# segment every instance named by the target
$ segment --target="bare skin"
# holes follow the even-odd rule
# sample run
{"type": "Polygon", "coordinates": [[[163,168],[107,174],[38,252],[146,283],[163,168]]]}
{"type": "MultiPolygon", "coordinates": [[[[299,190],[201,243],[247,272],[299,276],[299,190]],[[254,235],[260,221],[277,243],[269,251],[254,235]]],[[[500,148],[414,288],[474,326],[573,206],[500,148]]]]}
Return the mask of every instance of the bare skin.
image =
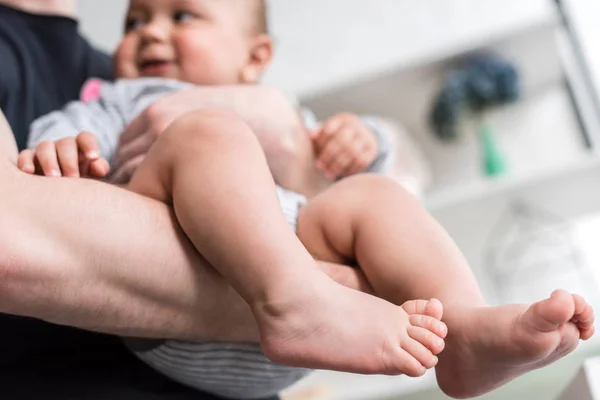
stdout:
{"type": "MultiPolygon", "coordinates": [[[[335,262],[357,261],[377,294],[397,305],[410,299],[441,297],[449,311],[444,319],[450,331],[447,350],[441,354],[440,363],[436,369],[440,388],[453,397],[469,397],[486,393],[523,374],[553,362],[572,351],[580,340],[588,340],[594,333],[592,308],[581,297],[558,291],[550,299],[531,305],[487,307],[471,272],[451,240],[417,203],[397,185],[381,177],[359,176],[346,179],[314,198],[300,211],[298,237],[315,258],[335,262]]],[[[393,336],[381,337],[377,333],[410,332],[407,316],[391,307],[387,310],[365,296],[352,297],[330,285],[330,280],[311,276],[310,268],[293,267],[290,271],[302,270],[301,276],[270,269],[261,275],[260,266],[274,264],[257,261],[255,270],[224,272],[251,306],[258,321],[264,350],[274,360],[292,365],[325,368],[364,373],[393,373],[398,370],[414,377],[436,363],[429,361],[436,352],[435,343],[414,332],[407,337],[399,336],[400,349],[411,355],[411,360],[392,346],[379,357],[373,357],[371,344],[393,343],[393,336]],[[346,356],[344,350],[349,343],[353,343],[352,356],[346,356]],[[381,320],[394,321],[399,325],[391,328],[381,320]],[[417,360],[415,365],[396,362],[417,360]],[[374,311],[384,318],[371,318],[374,311]]],[[[181,178],[187,168],[197,171],[209,166],[189,167],[196,159],[210,164],[210,154],[219,153],[215,148],[223,146],[252,178],[253,187],[260,186],[260,171],[228,145],[218,144],[224,132],[244,129],[219,116],[198,114],[173,125],[164,142],[158,144],[132,183],[132,189],[178,206],[178,187],[185,188],[180,197],[203,198],[200,192],[192,196],[188,191],[197,175],[181,178]],[[200,129],[219,131],[218,139],[197,134],[200,129]],[[180,163],[164,164],[169,158],[169,145],[180,163]],[[159,181],[151,177],[160,171],[171,171],[159,181]],[[178,136],[188,129],[191,135],[178,136]],[[188,156],[181,144],[191,152],[188,156]]],[[[211,223],[204,217],[186,214],[190,208],[194,214],[198,207],[182,205],[178,216],[188,234],[200,248],[207,238],[194,239],[200,227],[211,223]]],[[[262,211],[260,219],[272,225],[262,227],[259,221],[251,220],[251,228],[262,233],[271,229],[275,215],[267,216],[262,211]]],[[[259,202],[264,210],[277,206],[273,199],[262,198],[259,202]]],[[[215,242],[231,240],[231,232],[241,232],[244,228],[224,229],[228,237],[215,238],[215,242]]],[[[207,215],[221,222],[226,218],[212,207],[207,215]]],[[[237,217],[248,222],[249,215],[258,215],[259,211],[244,207],[245,216],[237,217]]],[[[252,146],[237,135],[235,142],[245,151],[252,146]]],[[[232,193],[244,183],[234,180],[227,193],[232,193]]],[[[276,232],[280,244],[285,241],[283,231],[276,232]]],[[[302,254],[297,254],[289,260],[302,260],[302,254]]],[[[248,255],[251,249],[240,249],[240,254],[248,255]]],[[[215,198],[215,204],[222,204],[227,200],[215,198]]],[[[269,240],[261,236],[259,243],[269,240]]],[[[233,174],[225,174],[230,181],[233,174]]],[[[218,231],[218,224],[210,232],[218,231]]]]}
{"type": "Polygon", "coordinates": [[[414,326],[411,317],[403,308],[378,298],[345,288],[323,274],[290,228],[280,210],[274,184],[261,148],[253,132],[236,116],[216,111],[196,111],[182,117],[173,123],[159,139],[129,185],[131,190],[173,205],[180,224],[199,252],[218,269],[249,304],[258,322],[264,353],[274,361],[293,366],[334,370],[358,373],[421,376],[438,362],[436,356],[443,348],[441,323],[432,317],[420,316],[429,322],[414,326]]]}
{"type": "Polygon", "coordinates": [[[397,185],[379,177],[357,177],[345,179],[311,201],[302,209],[299,221],[299,237],[312,254],[320,259],[336,262],[354,260],[360,265],[377,294],[397,304],[412,298],[439,298],[444,306],[444,321],[448,328],[445,351],[440,355],[436,370],[439,386],[450,396],[460,398],[472,397],[486,393],[517,377],[558,360],[576,348],[580,340],[589,340],[594,333],[594,315],[591,307],[582,297],[557,290],[549,299],[530,305],[487,306],[470,269],[450,239],[414,199],[397,185]]]}
{"type": "MultiPolygon", "coordinates": [[[[334,262],[357,261],[365,271],[377,294],[398,305],[412,297],[439,297],[445,300],[448,311],[444,319],[450,329],[448,348],[442,355],[437,370],[440,387],[453,397],[469,397],[487,392],[524,373],[552,362],[570,352],[581,339],[589,339],[594,331],[592,309],[582,298],[559,291],[551,299],[529,306],[514,305],[492,308],[487,306],[468,267],[450,240],[410,196],[398,186],[383,179],[366,176],[347,179],[318,196],[302,209],[299,221],[299,237],[315,257],[334,262]],[[428,279],[427,286],[420,283],[424,279],[428,279]]],[[[322,343],[329,349],[341,341],[330,342],[304,322],[309,318],[317,321],[316,327],[327,326],[315,313],[302,317],[306,304],[308,309],[328,310],[324,315],[339,315],[344,322],[344,308],[335,308],[335,302],[326,298],[322,303],[312,289],[319,288],[319,279],[300,287],[309,288],[310,299],[303,301],[287,301],[303,278],[297,276],[289,286],[279,285],[283,289],[278,293],[273,291],[256,307],[251,293],[244,296],[253,306],[254,314],[262,326],[261,335],[266,352],[276,360],[303,366],[316,366],[362,372],[371,372],[380,369],[383,358],[361,357],[361,351],[354,359],[319,360],[319,356],[325,353],[322,343]],[[290,315],[296,316],[302,323],[295,325],[290,315]]],[[[171,200],[163,182],[153,187],[146,184],[153,181],[140,176],[143,186],[136,189],[165,201],[171,200]]],[[[354,323],[349,325],[337,324],[343,328],[335,337],[355,342],[359,339],[353,336],[358,331],[361,338],[373,333],[358,330],[354,323]]],[[[436,353],[435,343],[421,336],[421,342],[431,353],[412,351],[423,367],[430,365],[425,358],[436,353]]],[[[177,159],[185,163],[199,158],[194,150],[188,160],[180,150],[177,159]]],[[[414,340],[419,337],[414,328],[424,328],[412,321],[415,315],[409,317],[414,340]]],[[[374,322],[353,309],[355,320],[374,322]]],[[[403,369],[409,373],[422,373],[412,366],[404,364],[403,369]]],[[[140,172],[144,175],[153,164],[152,159],[140,172]]],[[[396,317],[402,326],[407,318],[398,313],[396,317]]],[[[172,144],[184,143],[189,150],[190,140],[176,141],[172,144]]],[[[400,340],[402,350],[410,340],[400,340]]],[[[260,174],[250,169],[253,179],[260,174]]],[[[428,325],[429,332],[440,332],[428,325]]],[[[332,288],[324,292],[338,294],[332,288]]],[[[218,131],[224,133],[220,121],[218,131]]]]}
{"type": "Polygon", "coordinates": [[[251,128],[256,135],[265,153],[272,174],[276,182],[290,190],[312,196],[324,189],[330,183],[316,168],[315,154],[311,140],[296,107],[292,105],[284,93],[278,89],[257,85],[230,85],[228,86],[207,86],[195,87],[157,100],[131,122],[120,137],[120,145],[116,153],[112,172],[109,178],[112,183],[124,184],[128,183],[150,148],[168,125],[183,114],[203,108],[215,108],[229,110],[244,120],[251,128]]]}
{"type": "Polygon", "coordinates": [[[448,337],[446,350],[436,370],[439,385],[448,395],[457,398],[469,398],[489,392],[517,377],[535,369],[548,365],[570,353],[578,346],[580,340],[589,340],[594,333],[594,315],[591,307],[581,297],[562,291],[555,291],[550,298],[531,305],[515,305],[496,307],[472,308],[450,308],[445,320],[453,334],[448,337]]]}
{"type": "MultiPolygon", "coordinates": [[[[375,180],[373,185],[358,192],[370,194],[366,199],[358,197],[353,187],[352,194],[342,192],[335,196],[353,200],[364,209],[369,199],[386,197],[385,192],[391,190],[397,191],[390,198],[407,205],[408,212],[402,216],[403,224],[397,223],[386,213],[384,221],[390,221],[389,233],[402,226],[411,228],[403,237],[409,237],[426,244],[426,249],[407,246],[404,240],[395,241],[394,246],[402,245],[405,260],[397,263],[390,271],[403,271],[401,279],[404,284],[401,290],[387,283],[398,278],[370,273],[369,279],[378,292],[400,304],[406,299],[416,297],[428,298],[435,296],[440,298],[446,303],[446,313],[444,319],[450,331],[447,341],[447,350],[441,355],[439,364],[436,369],[440,386],[445,392],[454,397],[470,397],[490,391],[506,382],[531,370],[548,364],[570,352],[581,339],[589,339],[594,332],[592,309],[580,297],[561,292],[555,293],[551,299],[529,306],[516,305],[493,308],[487,307],[468,268],[461,255],[444,233],[429,223],[425,214],[415,202],[396,186],[389,186],[375,180]],[[419,280],[425,279],[428,275],[435,278],[428,281],[428,285],[419,284],[419,280]],[[417,264],[420,268],[409,268],[417,264]]],[[[343,240],[333,247],[317,247],[304,237],[305,242],[313,254],[332,261],[347,260],[351,251],[357,252],[344,245],[344,235],[332,234],[332,238],[338,237],[343,240]]],[[[307,216],[316,211],[323,212],[334,221],[345,221],[344,217],[337,214],[341,207],[314,207],[332,191],[327,191],[303,208],[300,221],[299,232],[300,237],[307,235],[305,222],[311,220],[307,216]]],[[[381,251],[382,263],[391,261],[390,254],[381,251]]],[[[385,210],[380,203],[378,208],[370,207],[376,210],[385,210]]],[[[338,185],[341,191],[346,185],[338,185]]]]}
{"type": "MultiPolygon", "coordinates": [[[[11,130],[0,111],[0,182],[3,192],[11,195],[0,197],[0,312],[33,317],[56,323],[123,336],[198,341],[237,341],[258,342],[259,335],[255,320],[248,306],[231,286],[195,250],[177,223],[171,208],[161,203],[105,183],[80,179],[51,179],[23,174],[16,168],[17,150],[11,130]]],[[[358,271],[344,266],[322,263],[321,268],[341,284],[360,290],[371,290],[358,271]]]]}

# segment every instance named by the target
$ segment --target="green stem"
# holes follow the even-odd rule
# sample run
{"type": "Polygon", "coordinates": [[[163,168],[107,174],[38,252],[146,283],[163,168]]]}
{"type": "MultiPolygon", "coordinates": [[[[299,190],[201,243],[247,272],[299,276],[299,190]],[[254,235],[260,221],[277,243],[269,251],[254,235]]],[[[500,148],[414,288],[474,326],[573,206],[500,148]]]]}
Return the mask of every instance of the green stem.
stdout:
{"type": "Polygon", "coordinates": [[[478,130],[481,146],[484,171],[488,177],[496,177],[505,174],[507,170],[506,161],[497,143],[490,125],[483,122],[479,123],[478,130]]]}

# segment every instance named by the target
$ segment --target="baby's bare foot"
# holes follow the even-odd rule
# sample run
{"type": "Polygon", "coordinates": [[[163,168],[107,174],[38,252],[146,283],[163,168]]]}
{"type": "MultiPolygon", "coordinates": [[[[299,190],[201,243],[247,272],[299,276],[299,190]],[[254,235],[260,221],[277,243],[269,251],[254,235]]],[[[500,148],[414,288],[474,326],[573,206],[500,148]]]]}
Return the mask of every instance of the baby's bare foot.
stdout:
{"type": "Polygon", "coordinates": [[[591,307],[582,297],[562,291],[555,291],[550,298],[529,306],[514,305],[490,308],[464,309],[446,308],[446,312],[449,334],[446,340],[446,347],[436,371],[440,388],[450,396],[457,398],[465,398],[477,396],[489,392],[515,378],[535,369],[543,367],[567,355],[577,347],[580,339],[587,340],[594,334],[594,315],[591,307]]]}
{"type": "MultiPolygon", "coordinates": [[[[261,344],[266,355],[275,362],[298,367],[326,369],[352,373],[420,376],[439,362],[436,356],[443,350],[446,327],[440,320],[428,315],[418,314],[409,315],[403,308],[370,295],[346,288],[325,277],[318,277],[310,286],[292,295],[288,294],[283,302],[269,304],[253,308],[261,333],[261,344]]],[[[441,314],[441,304],[434,302],[430,308],[435,313],[441,314]]],[[[413,311],[419,310],[424,302],[406,305],[413,311]]],[[[427,310],[427,305],[421,309],[427,310]]]]}

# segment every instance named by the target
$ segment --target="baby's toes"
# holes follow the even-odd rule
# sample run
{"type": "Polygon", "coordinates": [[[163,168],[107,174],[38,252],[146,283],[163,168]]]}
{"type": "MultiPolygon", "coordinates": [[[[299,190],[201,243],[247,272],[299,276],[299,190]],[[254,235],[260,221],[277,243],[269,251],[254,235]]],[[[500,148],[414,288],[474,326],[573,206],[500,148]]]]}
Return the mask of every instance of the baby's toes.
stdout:
{"type": "Polygon", "coordinates": [[[447,326],[441,321],[435,318],[429,316],[423,315],[409,315],[409,321],[412,326],[423,328],[427,330],[436,334],[440,338],[444,339],[448,333],[447,326]]]}
{"type": "Polygon", "coordinates": [[[408,337],[402,341],[402,348],[413,357],[424,367],[428,369],[432,368],[436,366],[438,362],[438,358],[427,347],[416,340],[408,337]]]}
{"type": "Polygon", "coordinates": [[[410,337],[418,342],[424,346],[431,351],[434,355],[440,354],[443,350],[445,346],[444,340],[429,330],[421,327],[416,326],[412,326],[408,328],[408,333],[410,337]]]}
{"type": "Polygon", "coordinates": [[[401,306],[407,314],[411,315],[414,314],[425,314],[429,300],[411,300],[406,302],[401,306]]]}
{"type": "Polygon", "coordinates": [[[402,374],[411,377],[420,377],[424,375],[427,371],[426,367],[412,355],[408,352],[402,348],[398,348],[398,352],[395,352],[392,362],[388,363],[388,369],[393,372],[394,375],[402,374]]]}
{"type": "Polygon", "coordinates": [[[575,310],[574,314],[573,321],[583,328],[588,328],[594,325],[595,318],[594,314],[593,309],[581,296],[577,295],[573,295],[575,303],[575,310]]]}
{"type": "Polygon", "coordinates": [[[584,329],[578,328],[580,331],[580,338],[585,341],[589,340],[590,339],[594,336],[595,331],[595,327],[593,326],[584,329]]]}
{"type": "Polygon", "coordinates": [[[443,315],[443,307],[440,301],[436,299],[432,299],[430,300],[413,300],[405,302],[402,307],[407,314],[411,315],[415,314],[419,314],[429,316],[437,319],[441,319],[443,315]]]}

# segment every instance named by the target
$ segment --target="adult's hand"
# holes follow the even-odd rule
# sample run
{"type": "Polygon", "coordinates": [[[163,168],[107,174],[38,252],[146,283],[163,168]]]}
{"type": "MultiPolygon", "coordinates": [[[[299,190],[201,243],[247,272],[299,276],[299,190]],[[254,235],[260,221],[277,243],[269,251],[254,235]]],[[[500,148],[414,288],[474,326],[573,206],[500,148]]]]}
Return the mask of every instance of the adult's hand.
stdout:
{"type": "Polygon", "coordinates": [[[157,101],[150,106],[128,125],[120,137],[120,141],[114,157],[114,166],[109,181],[116,184],[127,184],[156,140],[173,121],[182,115],[197,108],[187,101],[189,96],[187,92],[181,92],[166,97],[157,101]]]}

